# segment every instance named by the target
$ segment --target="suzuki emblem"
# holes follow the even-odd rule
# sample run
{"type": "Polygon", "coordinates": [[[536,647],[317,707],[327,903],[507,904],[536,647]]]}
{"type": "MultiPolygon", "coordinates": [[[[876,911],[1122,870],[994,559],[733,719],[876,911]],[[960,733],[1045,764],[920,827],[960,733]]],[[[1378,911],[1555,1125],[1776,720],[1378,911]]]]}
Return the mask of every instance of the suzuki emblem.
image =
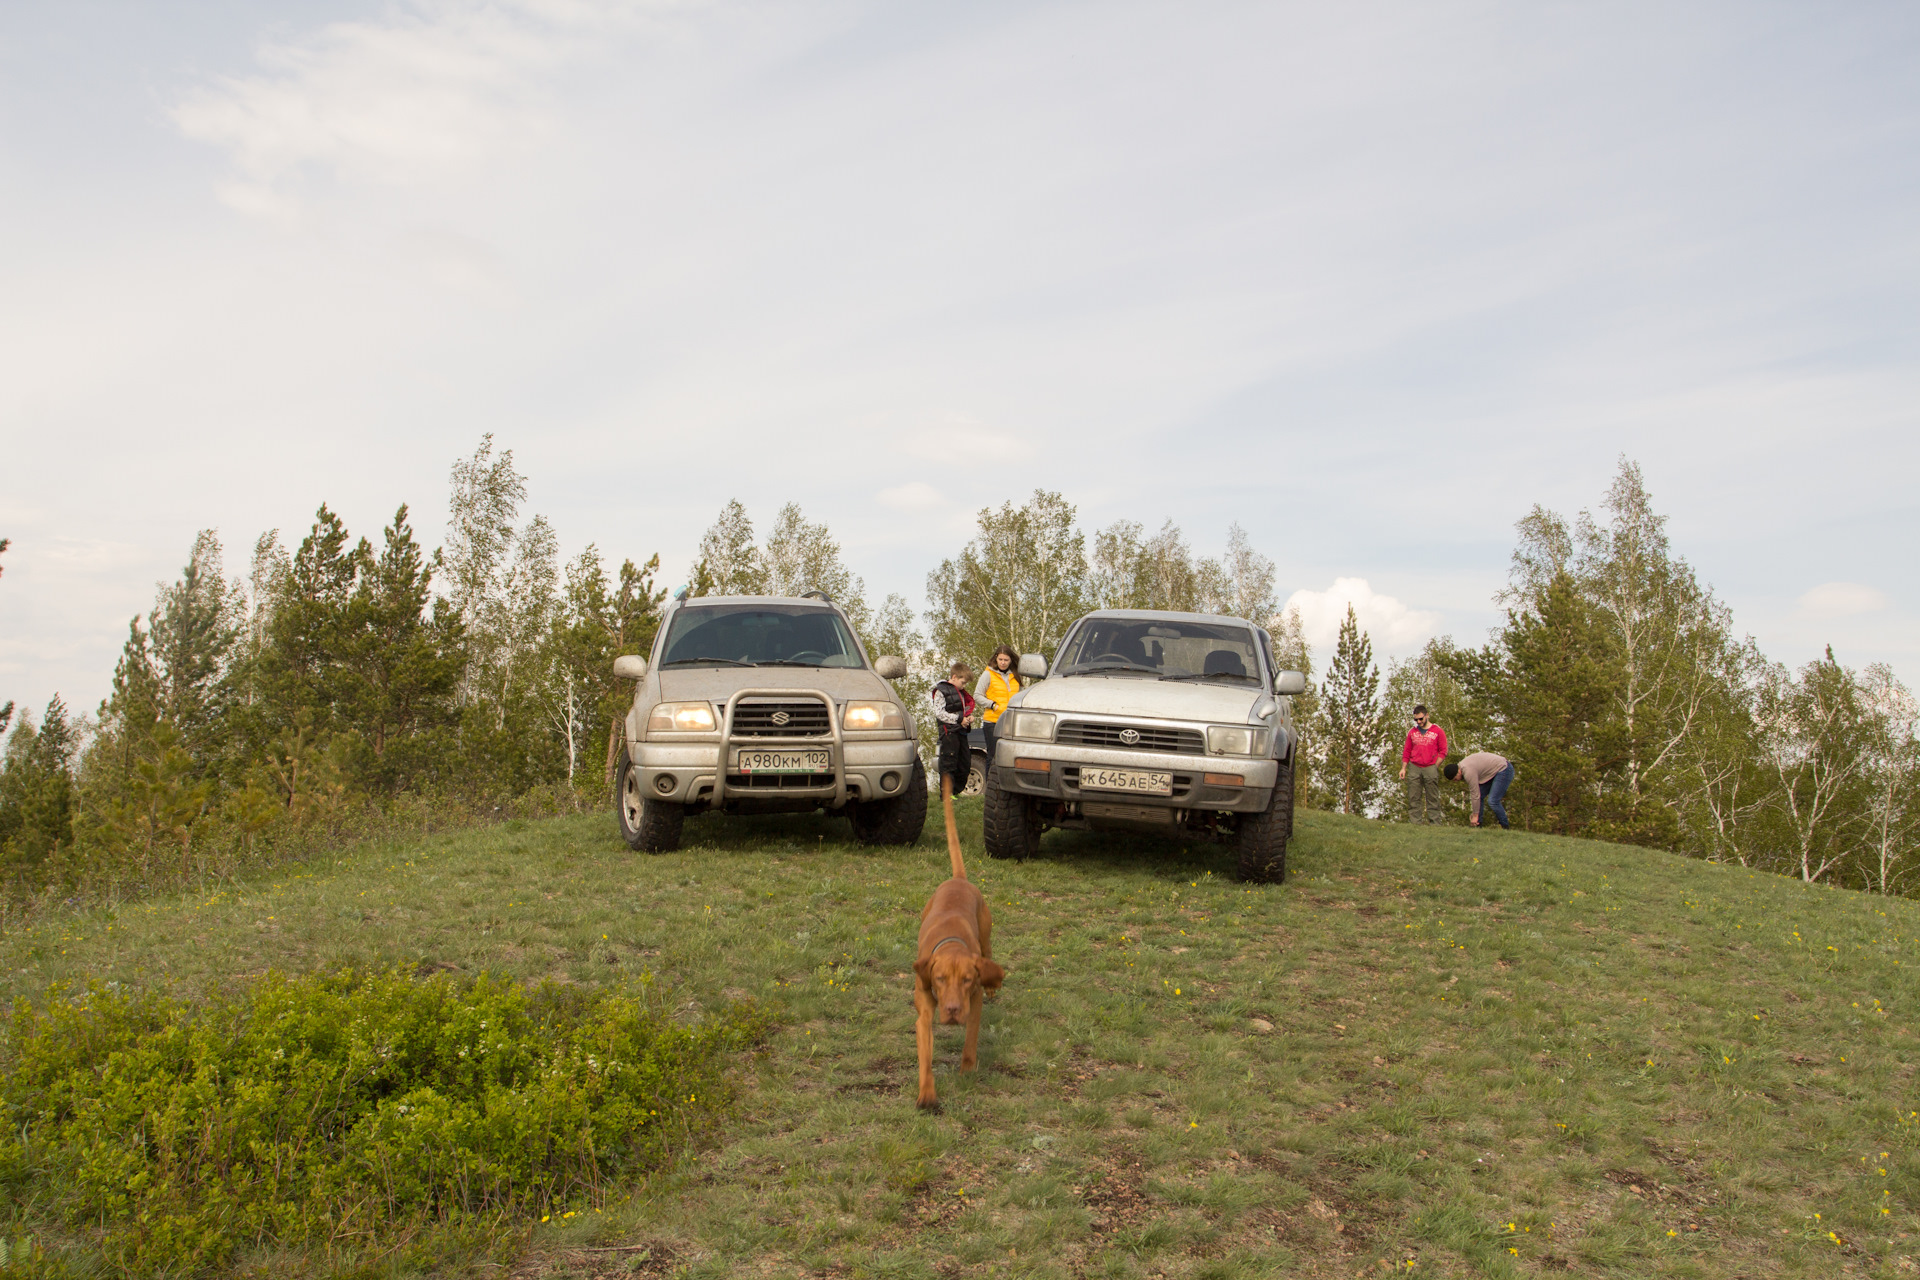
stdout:
{"type": "Polygon", "coordinates": [[[772,724],[776,726],[784,726],[788,724],[790,719],[789,713],[783,710],[774,712],[770,718],[772,724]]]}
{"type": "Polygon", "coordinates": [[[1121,731],[1119,735],[1120,742],[1129,746],[1137,745],[1141,737],[1140,733],[1136,730],[1129,728],[1121,731]]]}

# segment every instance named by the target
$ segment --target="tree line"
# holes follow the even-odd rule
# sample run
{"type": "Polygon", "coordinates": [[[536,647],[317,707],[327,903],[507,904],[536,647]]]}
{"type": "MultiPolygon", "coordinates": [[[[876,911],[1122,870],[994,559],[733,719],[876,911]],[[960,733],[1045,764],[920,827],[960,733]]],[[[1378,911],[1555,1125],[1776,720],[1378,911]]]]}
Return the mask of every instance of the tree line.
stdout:
{"type": "MultiPolygon", "coordinates": [[[[1324,670],[1317,671],[1297,613],[1280,607],[1274,564],[1231,524],[1221,557],[1197,555],[1178,526],[1121,520],[1087,534],[1063,495],[1045,491],[979,511],[972,539],[928,573],[922,612],[896,593],[873,605],[828,528],[788,502],[760,536],[742,503],[730,500],[701,538],[687,587],[692,595],[826,592],[844,607],[870,651],[908,659],[902,693],[916,703],[955,657],[979,667],[998,644],[1051,656],[1072,619],[1093,608],[1160,608],[1238,616],[1268,627],[1281,662],[1311,677],[1294,711],[1307,736],[1297,787],[1304,804],[1394,819],[1399,736],[1414,701],[1429,704],[1457,750],[1495,749],[1521,763],[1508,807],[1523,828],[1627,841],[1891,893],[1920,888],[1912,862],[1920,814],[1914,700],[1883,666],[1855,672],[1828,658],[1795,672],[1765,661],[1686,562],[1673,553],[1635,466],[1623,463],[1598,517],[1535,510],[1520,523],[1501,626],[1477,649],[1444,637],[1382,672],[1351,608],[1324,670]]],[[[10,895],[74,888],[121,892],[188,880],[352,835],[371,819],[410,823],[599,804],[608,785],[631,687],[611,676],[612,657],[650,648],[665,601],[657,555],[612,564],[592,545],[564,563],[546,517],[521,518],[527,481],[489,436],[451,468],[446,545],[429,552],[416,540],[405,505],[376,536],[357,539],[324,503],[296,547],[267,532],[253,543],[247,574],[226,578],[218,536],[199,533],[181,573],[131,625],[106,698],[92,715],[74,715],[57,696],[37,718],[0,707],[0,732],[13,719],[0,769],[0,870],[10,895]]]]}
{"type": "Polygon", "coordinates": [[[1920,890],[1920,707],[1887,665],[1844,666],[1832,652],[1797,669],[1767,659],[1687,561],[1675,553],[1637,465],[1623,460],[1597,512],[1571,518],[1537,506],[1519,522],[1500,625],[1475,648],[1442,636],[1406,662],[1389,662],[1383,688],[1368,639],[1349,613],[1322,684],[1320,792],[1331,808],[1400,817],[1396,781],[1401,739],[1412,704],[1425,703],[1452,738],[1454,752],[1486,748],[1516,761],[1518,775],[1506,803],[1517,824],[1531,830],[1633,843],[1847,887],[1908,896],[1920,890]]]}

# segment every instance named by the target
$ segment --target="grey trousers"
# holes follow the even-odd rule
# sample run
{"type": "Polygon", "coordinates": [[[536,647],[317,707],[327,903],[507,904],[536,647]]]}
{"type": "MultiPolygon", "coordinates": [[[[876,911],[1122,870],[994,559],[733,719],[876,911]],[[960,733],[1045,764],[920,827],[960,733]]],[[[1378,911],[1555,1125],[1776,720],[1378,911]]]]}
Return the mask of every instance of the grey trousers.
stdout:
{"type": "Polygon", "coordinates": [[[1408,817],[1410,823],[1440,824],[1446,821],[1441,803],[1440,786],[1441,769],[1438,764],[1421,767],[1408,763],[1405,781],[1408,817]]]}

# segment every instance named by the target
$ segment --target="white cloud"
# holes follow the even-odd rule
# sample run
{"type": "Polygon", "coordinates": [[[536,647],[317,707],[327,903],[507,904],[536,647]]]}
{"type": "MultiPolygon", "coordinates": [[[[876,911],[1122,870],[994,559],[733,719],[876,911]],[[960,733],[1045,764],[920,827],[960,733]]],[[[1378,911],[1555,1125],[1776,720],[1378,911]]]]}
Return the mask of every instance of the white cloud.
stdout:
{"type": "Polygon", "coordinates": [[[1864,584],[1848,582],[1830,582],[1816,586],[1799,597],[1797,603],[1801,614],[1825,618],[1850,616],[1881,611],[1889,603],[1884,592],[1864,584]]]}
{"type": "Polygon", "coordinates": [[[1415,610],[1393,596],[1376,593],[1364,578],[1339,578],[1324,591],[1297,590],[1288,598],[1285,608],[1299,610],[1305,637],[1317,653],[1330,652],[1350,603],[1361,626],[1372,639],[1378,653],[1409,651],[1434,634],[1442,618],[1438,612],[1415,610]]]}
{"type": "Polygon", "coordinates": [[[587,2],[420,0],[383,21],[334,23],[298,42],[265,45],[258,52],[259,74],[223,79],[186,97],[172,114],[185,136],[228,150],[237,174],[218,189],[228,206],[252,216],[287,218],[299,207],[289,191],[309,168],[323,170],[342,180],[407,185],[464,171],[502,150],[525,145],[547,132],[546,86],[563,66],[638,11],[629,0],[587,2]]]}

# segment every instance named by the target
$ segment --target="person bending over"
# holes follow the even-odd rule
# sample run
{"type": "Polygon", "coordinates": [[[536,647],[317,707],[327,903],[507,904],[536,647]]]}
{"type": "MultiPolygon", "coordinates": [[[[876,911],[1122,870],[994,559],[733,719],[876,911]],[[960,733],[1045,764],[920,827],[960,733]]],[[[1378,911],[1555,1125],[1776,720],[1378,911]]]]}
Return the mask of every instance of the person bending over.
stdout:
{"type": "Polygon", "coordinates": [[[1450,781],[1458,779],[1466,782],[1470,801],[1470,826],[1481,826],[1482,802],[1504,830],[1509,828],[1509,820],[1503,803],[1504,797],[1516,774],[1515,766],[1503,756],[1489,752],[1476,752],[1455,763],[1445,765],[1445,777],[1450,781]]]}

